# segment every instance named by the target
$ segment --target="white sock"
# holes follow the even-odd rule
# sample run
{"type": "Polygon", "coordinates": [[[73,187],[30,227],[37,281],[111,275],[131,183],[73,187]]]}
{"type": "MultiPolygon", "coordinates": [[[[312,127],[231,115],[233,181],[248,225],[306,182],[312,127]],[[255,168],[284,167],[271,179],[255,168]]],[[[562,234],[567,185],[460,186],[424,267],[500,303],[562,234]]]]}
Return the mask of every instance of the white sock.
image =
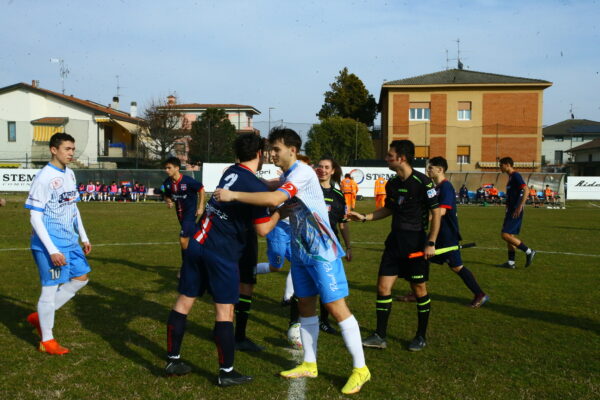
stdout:
{"type": "Polygon", "coordinates": [[[73,279],[68,282],[64,284],[60,285],[55,297],[55,310],[58,310],[60,308],[69,300],[75,295],[77,291],[84,287],[89,281],[89,280],[82,281],[80,280],[73,279]]]}
{"type": "Polygon", "coordinates": [[[287,276],[283,299],[287,301],[291,299],[291,298],[294,294],[294,290],[291,272],[291,270],[290,270],[287,276]]]}
{"type": "Polygon", "coordinates": [[[37,305],[37,309],[42,333],[42,341],[47,341],[53,339],[53,334],[52,332],[54,323],[55,307],[55,301],[56,293],[58,289],[58,284],[53,286],[43,286],[41,294],[37,305]]]}
{"type": "Polygon", "coordinates": [[[302,344],[304,351],[304,362],[316,362],[318,337],[319,333],[318,318],[317,316],[307,317],[309,318],[300,317],[299,320],[301,325],[300,328],[300,335],[302,344]]]}
{"type": "Polygon", "coordinates": [[[345,344],[353,359],[353,368],[362,368],[365,364],[365,360],[359,326],[357,321],[352,314],[350,317],[338,323],[345,344]]]}
{"type": "Polygon", "coordinates": [[[526,255],[530,255],[532,252],[531,248],[528,248],[526,252],[525,251],[526,255]]]}
{"type": "Polygon", "coordinates": [[[260,263],[258,264],[257,265],[257,274],[265,274],[270,272],[270,268],[269,263],[260,263]]]}
{"type": "Polygon", "coordinates": [[[514,265],[515,263],[516,262],[512,260],[508,260],[508,264],[510,265],[514,265]]]}

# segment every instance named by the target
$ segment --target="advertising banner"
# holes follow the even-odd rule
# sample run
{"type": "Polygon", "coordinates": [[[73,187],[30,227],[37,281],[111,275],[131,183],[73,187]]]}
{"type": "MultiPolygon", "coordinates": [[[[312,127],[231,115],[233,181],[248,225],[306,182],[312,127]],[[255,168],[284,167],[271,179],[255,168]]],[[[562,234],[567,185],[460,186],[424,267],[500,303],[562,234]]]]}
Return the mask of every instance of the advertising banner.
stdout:
{"type": "Polygon", "coordinates": [[[600,177],[569,176],[567,178],[567,191],[566,195],[568,200],[600,200],[600,177]]]}
{"type": "Polygon", "coordinates": [[[0,171],[0,192],[29,192],[31,184],[35,176],[39,169],[25,169],[3,168],[0,171]]]}

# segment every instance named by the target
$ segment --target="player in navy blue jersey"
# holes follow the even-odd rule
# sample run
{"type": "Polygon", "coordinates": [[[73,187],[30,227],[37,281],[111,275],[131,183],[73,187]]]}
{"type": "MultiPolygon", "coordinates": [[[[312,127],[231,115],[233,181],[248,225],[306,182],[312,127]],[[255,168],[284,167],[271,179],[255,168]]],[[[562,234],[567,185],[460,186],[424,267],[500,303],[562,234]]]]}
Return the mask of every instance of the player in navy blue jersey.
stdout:
{"type": "Polygon", "coordinates": [[[508,261],[498,266],[511,269],[516,268],[515,261],[515,249],[517,248],[526,254],[526,258],[525,267],[529,267],[534,259],[536,252],[525,245],[516,235],[519,234],[522,223],[525,204],[527,200],[527,186],[522,177],[514,168],[514,163],[511,157],[505,157],[499,160],[500,168],[502,172],[506,173],[509,177],[506,190],[506,213],[503,223],[501,237],[507,243],[508,253],[508,261]]]}
{"type": "Polygon", "coordinates": [[[189,239],[196,230],[196,218],[203,213],[205,194],[203,185],[191,177],[180,173],[181,161],[176,157],[171,157],[163,163],[165,172],[169,176],[164,182],[161,188],[165,196],[165,200],[169,208],[175,208],[178,220],[181,226],[180,235],[180,241],[182,260],[189,243],[189,239]]]}
{"type": "MultiPolygon", "coordinates": [[[[215,323],[213,333],[218,352],[219,370],[217,383],[221,386],[229,386],[248,382],[253,378],[239,374],[233,369],[235,342],[233,321],[234,304],[238,303],[240,292],[240,278],[238,265],[247,245],[248,231],[254,230],[263,237],[273,228],[279,218],[278,210],[271,217],[267,208],[253,206],[236,202],[223,204],[212,197],[208,203],[197,230],[190,241],[181,271],[178,289],[180,294],[169,316],[167,324],[167,364],[165,370],[168,375],[182,375],[190,372],[191,368],[180,360],[180,350],[185,330],[186,319],[197,297],[201,296],[207,290],[212,294],[215,306],[215,323]]],[[[217,187],[248,192],[263,192],[268,190],[267,186],[255,176],[261,162],[264,143],[259,136],[250,133],[238,136],[234,144],[235,154],[240,163],[228,168],[221,178],[217,187]]]]}
{"type": "MultiPolygon", "coordinates": [[[[435,247],[439,249],[458,245],[462,239],[460,233],[457,215],[456,202],[456,193],[451,183],[444,177],[448,167],[447,161],[442,157],[434,157],[429,160],[427,168],[427,174],[435,182],[441,216],[442,214],[440,229],[436,240],[435,247]]],[[[432,257],[430,261],[437,264],[447,264],[463,281],[468,288],[472,291],[474,298],[470,305],[473,308],[478,308],[490,299],[481,289],[474,276],[470,270],[463,265],[460,250],[456,250],[432,257]]]]}

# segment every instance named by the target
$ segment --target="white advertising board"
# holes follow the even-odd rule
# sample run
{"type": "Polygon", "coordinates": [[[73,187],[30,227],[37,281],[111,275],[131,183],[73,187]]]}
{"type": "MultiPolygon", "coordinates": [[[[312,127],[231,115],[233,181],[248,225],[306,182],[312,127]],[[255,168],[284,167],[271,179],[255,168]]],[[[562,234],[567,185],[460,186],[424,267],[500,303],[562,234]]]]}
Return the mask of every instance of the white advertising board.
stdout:
{"type": "MultiPolygon", "coordinates": [[[[358,194],[364,197],[374,197],[374,185],[375,181],[378,177],[383,176],[387,179],[392,177],[396,174],[387,168],[383,167],[342,167],[343,173],[350,173],[353,178],[357,183],[359,188],[358,194]]],[[[205,164],[203,166],[202,178],[204,187],[207,192],[213,192],[218,184],[221,177],[226,168],[233,164],[221,163],[205,164]]],[[[262,178],[267,179],[271,179],[279,177],[281,170],[273,164],[265,164],[257,175],[262,178]]],[[[425,171],[421,168],[416,168],[420,173],[425,171]]]]}
{"type": "Polygon", "coordinates": [[[600,177],[569,176],[567,178],[567,200],[600,200],[600,177]]]}
{"type": "Polygon", "coordinates": [[[25,169],[3,168],[0,171],[0,192],[13,192],[17,191],[22,192],[29,192],[31,184],[35,176],[39,169],[25,169]]]}

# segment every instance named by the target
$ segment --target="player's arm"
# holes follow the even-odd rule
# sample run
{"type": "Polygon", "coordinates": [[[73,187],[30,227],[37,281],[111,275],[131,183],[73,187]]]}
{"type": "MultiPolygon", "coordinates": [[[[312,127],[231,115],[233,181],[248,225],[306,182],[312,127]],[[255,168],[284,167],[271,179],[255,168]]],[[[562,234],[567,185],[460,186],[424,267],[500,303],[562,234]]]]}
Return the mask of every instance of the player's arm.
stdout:
{"type": "MultiPolygon", "coordinates": [[[[430,210],[431,216],[430,229],[428,237],[428,243],[431,242],[435,243],[438,235],[441,223],[441,211],[442,209],[438,207],[430,210]]],[[[425,255],[425,259],[432,258],[435,254],[435,245],[431,246],[427,245],[424,250],[425,255]]]]}
{"type": "Polygon", "coordinates": [[[51,239],[49,234],[43,221],[43,212],[37,210],[31,209],[30,212],[30,221],[33,228],[37,235],[48,252],[50,254],[51,260],[54,266],[62,266],[66,265],[66,261],[65,257],[58,249],[54,244],[51,239]]]}
{"type": "Polygon", "coordinates": [[[393,214],[392,210],[386,207],[382,207],[384,208],[377,209],[371,212],[366,214],[362,214],[354,211],[350,211],[346,216],[346,218],[352,221],[366,222],[367,221],[373,221],[385,218],[393,214]]]}
{"type": "Polygon", "coordinates": [[[526,184],[525,187],[521,187],[521,195],[519,204],[516,208],[513,214],[513,218],[518,218],[521,214],[523,211],[525,204],[527,200],[527,197],[525,192],[526,184]]]}
{"type": "Polygon", "coordinates": [[[213,196],[217,201],[224,202],[228,202],[237,201],[255,206],[272,207],[276,207],[287,200],[291,197],[287,191],[277,190],[270,192],[236,192],[220,188],[215,190],[213,196]]]}
{"type": "Polygon", "coordinates": [[[261,219],[255,222],[254,228],[259,236],[264,237],[275,227],[277,223],[280,219],[280,213],[278,209],[269,217],[261,219]],[[261,221],[264,220],[264,222],[261,221]]]}
{"type": "Polygon", "coordinates": [[[202,215],[204,210],[205,204],[205,190],[203,186],[198,192],[198,198],[196,216],[202,215]]]}
{"type": "Polygon", "coordinates": [[[261,178],[259,178],[269,189],[271,191],[276,190],[281,184],[281,182],[279,178],[274,178],[269,180],[261,178]]]}
{"type": "Polygon", "coordinates": [[[346,258],[347,262],[352,260],[352,251],[350,235],[350,229],[349,224],[340,221],[339,225],[340,231],[345,245],[346,251],[346,258]]]}
{"type": "Polygon", "coordinates": [[[85,255],[89,254],[91,251],[92,247],[90,242],[87,236],[85,229],[83,225],[82,218],[80,212],[77,207],[77,228],[80,239],[83,245],[83,250],[85,255]]]}

